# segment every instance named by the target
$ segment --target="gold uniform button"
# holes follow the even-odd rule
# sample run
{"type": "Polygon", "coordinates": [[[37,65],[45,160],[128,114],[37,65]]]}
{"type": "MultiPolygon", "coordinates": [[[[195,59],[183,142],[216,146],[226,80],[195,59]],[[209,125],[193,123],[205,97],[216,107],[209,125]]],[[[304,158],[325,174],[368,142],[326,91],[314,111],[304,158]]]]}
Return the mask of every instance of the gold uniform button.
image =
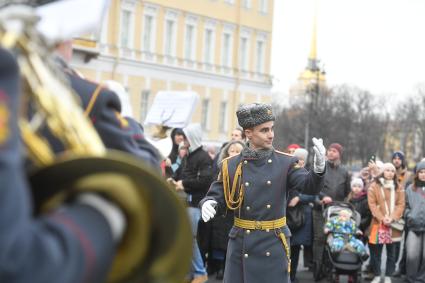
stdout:
{"type": "Polygon", "coordinates": [[[250,207],[248,206],[247,205],[246,210],[250,210],[250,207]]]}
{"type": "Polygon", "coordinates": [[[266,252],[266,256],[269,257],[271,255],[270,252],[266,252]]]}
{"type": "Polygon", "coordinates": [[[249,182],[245,182],[245,187],[247,187],[251,184],[249,182]]]}
{"type": "Polygon", "coordinates": [[[270,186],[271,185],[271,181],[269,180],[265,183],[270,186]]]}
{"type": "Polygon", "coordinates": [[[250,230],[246,230],[246,234],[250,234],[251,231],[250,230]]]}
{"type": "Polygon", "coordinates": [[[270,206],[272,205],[268,204],[266,205],[267,209],[270,209],[272,207],[270,206]]]}
{"type": "Polygon", "coordinates": [[[244,255],[245,258],[248,258],[249,255],[246,253],[244,255]]]}
{"type": "Polygon", "coordinates": [[[268,159],[268,162],[269,164],[272,163],[272,159],[268,159]]]}

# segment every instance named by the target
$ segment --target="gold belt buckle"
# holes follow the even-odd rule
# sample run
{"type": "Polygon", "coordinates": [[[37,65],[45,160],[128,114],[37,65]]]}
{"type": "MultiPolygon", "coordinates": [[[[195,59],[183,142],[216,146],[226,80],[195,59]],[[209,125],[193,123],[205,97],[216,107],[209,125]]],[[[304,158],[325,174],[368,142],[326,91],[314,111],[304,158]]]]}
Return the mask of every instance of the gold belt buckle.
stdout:
{"type": "Polygon", "coordinates": [[[260,221],[255,221],[255,229],[256,229],[260,230],[262,227],[262,226],[260,221]]]}

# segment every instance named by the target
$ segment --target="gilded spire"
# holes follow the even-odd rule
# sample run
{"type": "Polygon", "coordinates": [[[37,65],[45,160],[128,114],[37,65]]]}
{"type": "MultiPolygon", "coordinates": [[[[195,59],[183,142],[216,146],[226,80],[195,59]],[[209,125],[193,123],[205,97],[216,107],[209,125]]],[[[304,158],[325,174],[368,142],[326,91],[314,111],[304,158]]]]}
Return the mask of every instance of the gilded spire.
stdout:
{"type": "Polygon", "coordinates": [[[308,60],[308,69],[313,70],[317,70],[318,66],[317,53],[317,8],[317,0],[315,2],[314,16],[313,23],[313,29],[312,34],[311,45],[310,54],[308,60]]]}
{"type": "Polygon", "coordinates": [[[317,9],[316,7],[315,12],[313,24],[313,30],[312,35],[310,52],[309,59],[316,60],[317,60],[317,9]]]}

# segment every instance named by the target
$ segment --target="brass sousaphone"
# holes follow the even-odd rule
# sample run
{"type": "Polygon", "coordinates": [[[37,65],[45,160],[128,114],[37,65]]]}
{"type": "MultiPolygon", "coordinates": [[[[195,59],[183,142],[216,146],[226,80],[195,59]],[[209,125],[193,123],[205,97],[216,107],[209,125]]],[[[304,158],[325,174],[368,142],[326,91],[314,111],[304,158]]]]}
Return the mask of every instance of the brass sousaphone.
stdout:
{"type": "Polygon", "coordinates": [[[19,123],[27,154],[35,168],[30,173],[30,182],[37,210],[40,213],[53,209],[81,192],[90,192],[99,193],[120,207],[126,216],[127,226],[108,277],[108,282],[147,282],[170,283],[182,282],[189,269],[192,252],[192,237],[189,223],[184,206],[164,180],[140,161],[124,153],[106,150],[102,142],[78,104],[75,95],[68,86],[53,62],[48,49],[41,36],[34,27],[36,19],[20,13],[15,14],[11,13],[5,22],[3,17],[0,23],[0,44],[16,54],[22,77],[22,89],[24,93],[23,109],[19,123]],[[66,148],[59,154],[54,152],[51,145],[40,132],[46,129],[66,148]]]}

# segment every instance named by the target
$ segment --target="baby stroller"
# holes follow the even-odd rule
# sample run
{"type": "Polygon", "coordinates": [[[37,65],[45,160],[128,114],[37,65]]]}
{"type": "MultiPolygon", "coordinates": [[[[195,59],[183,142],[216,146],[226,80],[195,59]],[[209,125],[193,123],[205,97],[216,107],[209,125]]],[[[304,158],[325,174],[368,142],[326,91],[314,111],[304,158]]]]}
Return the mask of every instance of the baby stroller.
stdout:
{"type": "MultiPolygon", "coordinates": [[[[363,261],[360,256],[355,252],[343,249],[341,252],[335,253],[331,252],[330,246],[326,242],[323,263],[323,268],[327,276],[328,282],[339,282],[339,275],[346,275],[351,276],[351,280],[348,282],[356,283],[361,282],[361,269],[363,261]]],[[[333,217],[337,216],[340,210],[349,209],[352,213],[352,219],[356,222],[356,226],[359,226],[361,218],[360,214],[356,211],[350,203],[340,202],[333,202],[327,207],[323,213],[326,222],[333,217]]],[[[332,236],[330,233],[328,237],[332,236]]]]}

